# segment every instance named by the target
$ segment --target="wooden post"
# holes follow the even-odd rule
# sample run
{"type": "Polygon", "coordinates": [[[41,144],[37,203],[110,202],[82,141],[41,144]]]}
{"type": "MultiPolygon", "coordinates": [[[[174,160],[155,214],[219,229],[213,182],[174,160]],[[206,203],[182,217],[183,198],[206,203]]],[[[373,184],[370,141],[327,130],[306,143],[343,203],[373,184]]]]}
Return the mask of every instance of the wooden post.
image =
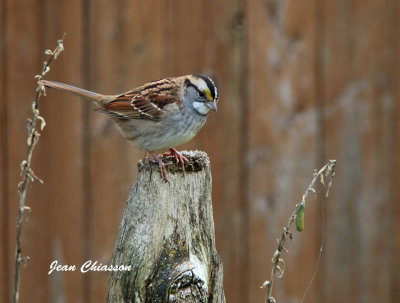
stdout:
{"type": "MultiPolygon", "coordinates": [[[[120,227],[112,259],[112,266],[131,266],[131,271],[114,271],[110,273],[107,302],[225,302],[222,281],[222,264],[216,250],[215,242],[211,195],[211,175],[209,159],[204,152],[183,152],[184,156],[188,158],[189,162],[186,166],[186,172],[183,176],[178,164],[167,166],[167,172],[170,183],[164,182],[160,177],[158,166],[154,164],[144,163],[139,163],[139,173],[138,178],[130,193],[120,227]]],[[[171,162],[172,158],[163,159],[171,162]]]]}

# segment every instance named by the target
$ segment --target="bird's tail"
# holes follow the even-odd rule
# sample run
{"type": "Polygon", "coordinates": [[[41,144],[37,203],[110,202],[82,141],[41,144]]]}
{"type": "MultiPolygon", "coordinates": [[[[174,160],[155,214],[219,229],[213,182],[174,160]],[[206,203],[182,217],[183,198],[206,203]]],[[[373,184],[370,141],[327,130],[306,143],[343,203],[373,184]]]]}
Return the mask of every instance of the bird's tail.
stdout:
{"type": "Polygon", "coordinates": [[[106,102],[107,102],[110,96],[107,96],[90,91],[86,90],[70,85],[52,81],[45,80],[41,80],[40,79],[39,84],[43,85],[46,87],[52,88],[65,92],[93,101],[98,105],[102,105],[106,102]]]}

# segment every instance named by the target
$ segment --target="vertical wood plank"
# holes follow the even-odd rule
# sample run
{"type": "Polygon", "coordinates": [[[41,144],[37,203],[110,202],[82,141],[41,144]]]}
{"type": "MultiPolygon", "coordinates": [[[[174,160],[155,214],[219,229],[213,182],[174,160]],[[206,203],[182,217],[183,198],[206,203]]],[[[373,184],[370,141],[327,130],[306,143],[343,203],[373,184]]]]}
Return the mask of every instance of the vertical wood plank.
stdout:
{"type": "MultiPolygon", "coordinates": [[[[125,162],[129,153],[129,147],[107,116],[93,112],[94,105],[90,105],[87,118],[88,136],[87,149],[88,190],[87,223],[88,249],[86,253],[86,259],[95,260],[104,264],[110,262],[114,243],[124,204],[126,200],[126,194],[129,190],[130,183],[133,178],[134,166],[125,162]]],[[[119,62],[122,39],[121,34],[122,11],[125,2],[88,1],[89,25],[87,35],[89,41],[88,60],[88,89],[107,94],[116,94],[127,89],[121,87],[120,80],[122,76],[119,72],[119,62]]],[[[87,282],[88,302],[98,302],[105,299],[107,295],[107,282],[108,274],[104,272],[91,272],[86,275],[87,282]]]]}
{"type": "MultiPolygon", "coordinates": [[[[396,101],[395,105],[394,130],[395,128],[394,148],[393,152],[395,156],[394,163],[391,168],[395,167],[391,181],[391,192],[393,196],[391,202],[391,212],[394,219],[392,232],[398,235],[400,232],[400,220],[396,219],[400,217],[400,189],[398,185],[400,181],[400,157],[398,156],[400,153],[400,79],[400,32],[399,27],[400,5],[397,0],[392,0],[392,9],[391,13],[393,28],[393,44],[395,53],[392,68],[394,69],[395,87],[395,95],[396,101]]],[[[393,264],[391,264],[391,299],[394,303],[400,301],[400,271],[397,269],[400,268],[400,242],[398,238],[393,243],[393,247],[392,256],[393,264]]]]}
{"type": "MultiPolygon", "coordinates": [[[[147,82],[161,77],[162,43],[162,1],[122,1],[115,3],[104,1],[90,2],[90,25],[89,29],[90,41],[89,88],[95,91],[112,94],[126,91],[147,82]]],[[[144,156],[144,152],[135,149],[119,134],[108,117],[90,112],[89,158],[90,210],[89,234],[90,238],[88,258],[104,263],[110,262],[119,224],[130,188],[136,178],[136,162],[144,156]]],[[[107,292],[108,273],[88,273],[90,302],[98,302],[105,299],[107,292]]]]}
{"type": "MultiPolygon", "coordinates": [[[[400,5],[397,0],[393,0],[392,3],[391,19],[392,17],[393,35],[393,42],[395,54],[394,56],[392,68],[394,69],[395,89],[395,97],[396,101],[395,106],[394,127],[395,131],[395,136],[393,139],[394,146],[393,150],[393,154],[396,155],[394,161],[395,161],[391,167],[393,174],[391,181],[391,188],[392,198],[390,202],[391,208],[391,213],[393,217],[393,223],[392,232],[397,235],[400,234],[400,220],[398,220],[400,213],[400,189],[398,185],[400,182],[400,157],[398,156],[400,153],[400,54],[400,32],[399,28],[400,24],[399,20],[400,12],[400,5]]],[[[391,299],[394,303],[400,301],[400,271],[398,270],[400,267],[400,241],[398,237],[396,241],[393,242],[393,247],[391,259],[393,262],[391,265],[391,283],[390,287],[391,295],[391,299]]]]}
{"type": "MultiPolygon", "coordinates": [[[[39,273],[47,276],[49,301],[84,302],[88,301],[83,286],[84,275],[78,270],[84,259],[83,245],[85,241],[84,236],[84,226],[86,218],[82,214],[84,198],[82,166],[82,123],[81,119],[83,107],[79,100],[74,100],[68,95],[48,90],[48,98],[42,100],[43,109],[42,113],[48,124],[39,146],[40,174],[46,180],[45,186],[41,186],[38,192],[38,201],[46,201],[42,205],[43,209],[40,213],[42,217],[32,228],[37,231],[41,229],[44,223],[48,227],[46,259],[39,273]],[[53,260],[57,260],[62,264],[76,265],[76,272],[60,272],[47,275],[48,267],[53,260]]],[[[65,45],[65,51],[55,63],[47,78],[63,82],[70,83],[74,81],[81,81],[82,51],[82,14],[82,6],[80,1],[57,2],[51,1],[45,1],[42,8],[42,32],[44,36],[42,49],[46,47],[54,47],[55,42],[66,32],[65,45]]]]}
{"type": "Polygon", "coordinates": [[[240,186],[239,179],[240,147],[241,103],[246,101],[240,99],[241,93],[242,69],[243,59],[241,52],[243,42],[243,9],[240,1],[222,1],[216,2],[208,1],[198,2],[176,1],[169,1],[167,17],[165,21],[165,74],[175,76],[193,73],[203,73],[211,76],[218,82],[221,95],[217,113],[210,112],[206,125],[192,140],[178,149],[199,149],[207,152],[211,160],[213,176],[213,208],[215,221],[217,249],[223,261],[224,267],[224,285],[227,302],[241,302],[242,284],[240,264],[246,260],[240,254],[241,246],[245,239],[240,239],[241,218],[239,195],[240,186]]]}
{"type": "MultiPolygon", "coordinates": [[[[9,234],[7,247],[10,267],[8,278],[11,286],[8,290],[10,299],[12,298],[14,283],[14,273],[16,238],[16,223],[18,211],[18,204],[17,185],[20,180],[20,162],[26,158],[26,119],[32,116],[31,105],[34,96],[35,88],[33,77],[42,67],[41,62],[36,59],[41,57],[40,52],[41,39],[40,30],[40,8],[35,1],[26,2],[22,1],[6,1],[6,7],[7,15],[13,17],[5,19],[7,43],[6,47],[7,57],[6,74],[7,96],[7,123],[6,127],[7,133],[7,149],[8,161],[6,170],[8,183],[7,187],[8,208],[7,221],[9,234]],[[31,12],[23,16],[18,13],[22,10],[31,12]]],[[[21,266],[20,300],[26,301],[29,294],[29,300],[46,301],[48,297],[37,284],[46,285],[46,279],[42,276],[38,277],[34,274],[43,269],[39,256],[40,252],[37,248],[33,249],[31,235],[27,232],[31,225],[31,216],[28,221],[24,223],[24,228],[21,243],[23,251],[21,256],[30,256],[34,261],[30,263],[28,267],[21,266]]],[[[45,232],[36,235],[35,241],[37,245],[42,246],[45,255],[47,250],[45,232]]],[[[30,187],[27,205],[32,207],[36,213],[30,187]]],[[[36,153],[33,157],[33,169],[38,168],[36,160],[38,159],[36,153]]],[[[37,183],[34,188],[38,188],[37,183]]]]}
{"type": "MultiPolygon", "coordinates": [[[[266,292],[258,288],[269,276],[271,268],[271,259],[277,247],[276,240],[282,234],[282,229],[311,179],[316,160],[315,59],[315,1],[269,1],[263,2],[248,0],[247,5],[249,70],[248,75],[248,91],[249,147],[246,156],[249,179],[248,197],[249,209],[249,261],[249,281],[244,287],[248,297],[243,302],[261,302],[265,300],[266,292]]],[[[305,231],[301,234],[294,232],[294,241],[288,243],[289,253],[284,256],[286,266],[284,279],[278,281],[274,289],[274,296],[280,301],[299,300],[312,277],[318,251],[319,219],[315,204],[311,202],[306,210],[305,220],[306,224],[305,231]]],[[[307,302],[317,302],[318,290],[312,289],[306,298],[307,302]]]]}
{"type": "Polygon", "coordinates": [[[10,301],[9,294],[9,289],[11,285],[8,277],[10,269],[8,243],[9,232],[8,231],[8,205],[7,190],[8,186],[7,159],[7,110],[8,100],[6,75],[7,69],[7,55],[6,48],[7,44],[6,27],[6,0],[1,0],[0,3],[0,90],[2,93],[2,97],[0,109],[0,178],[0,233],[1,237],[0,248],[0,268],[4,269],[0,272],[0,301],[5,303],[10,301]]]}
{"type": "Polygon", "coordinates": [[[212,163],[213,181],[213,205],[216,230],[217,249],[223,261],[224,267],[224,289],[227,302],[241,302],[242,286],[244,282],[243,267],[246,266],[248,257],[244,244],[246,235],[242,231],[246,231],[241,193],[242,189],[241,179],[242,143],[241,130],[245,118],[242,113],[243,103],[248,101],[243,99],[242,88],[245,81],[245,66],[247,62],[245,55],[246,44],[244,17],[245,19],[244,1],[221,1],[217,3],[213,1],[208,1],[205,6],[205,16],[211,15],[211,22],[202,21],[206,31],[205,40],[203,47],[205,54],[205,72],[211,71],[219,86],[221,96],[217,113],[211,112],[204,128],[192,142],[209,154],[212,163]]]}
{"type": "Polygon", "coordinates": [[[394,211],[399,202],[390,186],[399,182],[394,172],[397,154],[394,143],[399,135],[395,127],[397,118],[395,110],[398,103],[396,88],[398,74],[393,64],[398,56],[398,31],[397,24],[398,12],[395,2],[372,1],[360,1],[340,2],[324,1],[325,35],[324,55],[325,109],[326,149],[329,157],[335,157],[338,161],[335,189],[328,210],[327,245],[325,268],[326,299],[332,302],[344,301],[359,302],[374,301],[395,302],[398,297],[398,286],[393,286],[398,280],[398,269],[394,265],[395,244],[391,239],[396,236],[393,228],[398,219],[394,211]]]}

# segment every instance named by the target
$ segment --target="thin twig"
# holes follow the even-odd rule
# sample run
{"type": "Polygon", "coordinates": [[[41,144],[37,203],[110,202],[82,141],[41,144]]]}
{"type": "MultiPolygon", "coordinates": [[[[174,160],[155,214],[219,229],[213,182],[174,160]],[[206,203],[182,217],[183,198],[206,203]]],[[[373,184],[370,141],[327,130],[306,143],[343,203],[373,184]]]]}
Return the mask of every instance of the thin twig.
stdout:
{"type": "MultiPolygon", "coordinates": [[[[21,174],[23,178],[21,182],[18,184],[19,202],[19,210],[17,224],[17,237],[15,263],[14,290],[14,303],[18,303],[19,299],[20,275],[20,266],[23,262],[27,263],[31,259],[28,257],[21,257],[22,248],[21,245],[21,239],[23,219],[24,211],[30,211],[29,207],[25,205],[28,185],[36,180],[43,184],[43,181],[36,176],[31,167],[32,156],[34,148],[38,141],[40,136],[40,131],[42,131],[46,124],[44,118],[40,116],[38,107],[40,98],[45,92],[44,87],[38,83],[37,85],[35,98],[32,104],[33,118],[28,119],[27,158],[21,162],[21,174]],[[40,123],[39,129],[36,128],[39,121],[40,123]]],[[[41,74],[34,77],[37,81],[41,80],[47,73],[50,69],[50,65],[53,60],[57,58],[60,53],[64,50],[63,42],[65,35],[64,33],[63,38],[57,41],[58,44],[54,51],[46,49],[45,54],[50,56],[48,60],[43,63],[43,68],[41,74]]]]}
{"type": "Polygon", "coordinates": [[[321,259],[324,246],[325,242],[325,210],[326,198],[322,203],[322,235],[320,247],[317,258],[314,270],[312,277],[307,286],[299,303],[303,303],[317,275],[318,271],[319,264],[321,259]]]}
{"type": "Polygon", "coordinates": [[[284,246],[287,239],[288,238],[292,239],[292,234],[289,230],[291,225],[296,218],[298,212],[301,207],[304,208],[306,204],[306,200],[310,192],[316,194],[316,190],[314,188],[315,183],[320,180],[321,184],[326,187],[326,192],[325,197],[327,198],[331,187],[333,178],[335,174],[335,170],[336,160],[331,160],[319,170],[314,172],[314,176],[311,182],[304,193],[302,197],[302,201],[296,205],[295,209],[288,221],[288,224],[283,228],[283,232],[281,237],[278,241],[278,247],[274,254],[272,260],[273,266],[270,277],[270,280],[265,281],[261,287],[267,287],[266,303],[276,303],[275,297],[272,297],[272,291],[275,278],[282,278],[284,273],[285,263],[281,255],[283,251],[287,251],[284,246]],[[325,183],[325,178],[329,179],[328,180],[328,184],[325,183]]]}

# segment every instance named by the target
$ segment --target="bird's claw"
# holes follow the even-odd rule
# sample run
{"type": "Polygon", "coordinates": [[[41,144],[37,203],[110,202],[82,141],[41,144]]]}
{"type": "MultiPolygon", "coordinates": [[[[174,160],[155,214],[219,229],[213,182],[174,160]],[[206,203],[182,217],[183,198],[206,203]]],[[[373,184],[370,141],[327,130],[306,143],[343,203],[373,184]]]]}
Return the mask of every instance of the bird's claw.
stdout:
{"type": "Polygon", "coordinates": [[[184,173],[185,171],[185,162],[188,163],[189,161],[187,158],[182,155],[177,151],[173,148],[170,148],[168,153],[163,153],[163,157],[167,157],[172,156],[176,159],[178,165],[179,163],[181,164],[181,168],[184,173]]]}

